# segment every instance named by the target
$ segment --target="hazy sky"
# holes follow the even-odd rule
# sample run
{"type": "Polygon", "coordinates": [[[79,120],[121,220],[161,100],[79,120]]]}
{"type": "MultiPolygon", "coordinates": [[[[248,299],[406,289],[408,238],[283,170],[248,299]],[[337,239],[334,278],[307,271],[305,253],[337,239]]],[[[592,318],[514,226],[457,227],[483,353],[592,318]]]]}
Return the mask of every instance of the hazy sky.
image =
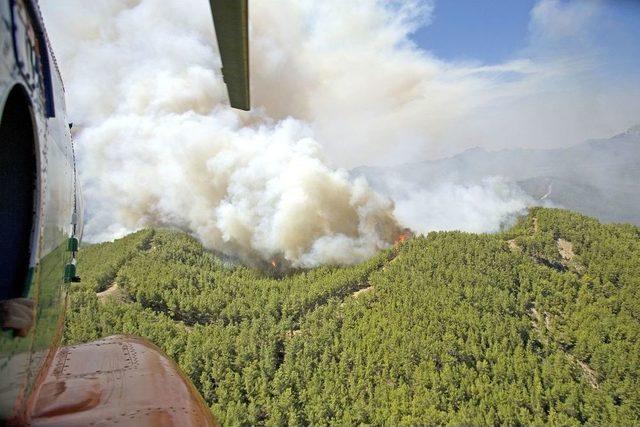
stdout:
{"type": "MultiPolygon", "coordinates": [[[[456,149],[474,145],[497,149],[513,146],[536,147],[553,147],[578,143],[586,138],[606,137],[640,121],[640,104],[637,100],[640,93],[640,0],[459,0],[453,1],[435,0],[426,2],[427,6],[418,26],[408,37],[422,50],[434,59],[446,63],[450,70],[475,69],[469,74],[481,77],[491,87],[476,98],[470,94],[468,99],[479,100],[478,108],[471,109],[457,126],[449,127],[437,136],[456,149]],[[496,96],[490,97],[491,89],[496,96]]],[[[448,155],[451,151],[440,148],[431,156],[448,155]]]]}

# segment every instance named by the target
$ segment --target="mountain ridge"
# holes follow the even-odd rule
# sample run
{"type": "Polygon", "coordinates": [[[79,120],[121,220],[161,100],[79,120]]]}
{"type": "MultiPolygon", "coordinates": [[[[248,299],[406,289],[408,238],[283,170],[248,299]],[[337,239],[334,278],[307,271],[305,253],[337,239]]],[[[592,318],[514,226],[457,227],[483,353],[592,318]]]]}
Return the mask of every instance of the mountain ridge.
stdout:
{"type": "Polygon", "coordinates": [[[552,149],[507,149],[491,151],[478,147],[470,148],[457,155],[440,160],[416,162],[394,167],[360,167],[351,171],[352,175],[363,175],[375,189],[395,200],[409,196],[402,190],[402,183],[411,188],[428,189],[443,183],[452,183],[464,185],[477,184],[489,177],[500,177],[515,185],[535,201],[541,202],[543,195],[545,203],[597,217],[604,222],[629,222],[640,226],[640,140],[640,124],[610,138],[594,139],[568,147],[552,149]]]}

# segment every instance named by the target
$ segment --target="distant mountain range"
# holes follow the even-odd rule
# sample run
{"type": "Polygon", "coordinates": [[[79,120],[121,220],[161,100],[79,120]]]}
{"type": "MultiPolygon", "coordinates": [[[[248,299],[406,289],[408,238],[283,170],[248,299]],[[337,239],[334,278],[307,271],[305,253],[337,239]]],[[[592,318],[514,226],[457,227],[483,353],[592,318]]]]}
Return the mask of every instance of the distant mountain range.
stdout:
{"type": "Polygon", "coordinates": [[[571,147],[555,149],[518,149],[490,151],[480,148],[472,148],[452,157],[434,161],[417,162],[394,167],[359,167],[350,172],[355,175],[364,175],[375,189],[393,198],[401,197],[402,183],[411,183],[411,188],[430,188],[445,183],[468,185],[476,184],[489,177],[499,177],[516,186],[533,199],[533,204],[545,204],[565,208],[595,217],[605,222],[625,222],[640,224],[640,124],[608,139],[594,139],[571,147]]]}

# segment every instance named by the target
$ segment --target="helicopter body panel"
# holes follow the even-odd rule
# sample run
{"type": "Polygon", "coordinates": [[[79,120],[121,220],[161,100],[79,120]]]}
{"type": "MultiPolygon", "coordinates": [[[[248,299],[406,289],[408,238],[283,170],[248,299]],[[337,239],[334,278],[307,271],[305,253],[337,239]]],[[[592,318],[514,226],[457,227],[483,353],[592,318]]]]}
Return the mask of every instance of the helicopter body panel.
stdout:
{"type": "Polygon", "coordinates": [[[2,52],[2,63],[0,67],[0,106],[3,113],[0,147],[0,166],[2,172],[0,216],[1,276],[1,300],[24,298],[34,302],[34,322],[27,336],[16,338],[13,330],[0,331],[0,420],[23,416],[28,398],[42,373],[53,356],[60,340],[66,296],[64,278],[66,265],[72,262],[74,253],[67,251],[68,238],[81,235],[81,200],[76,185],[71,137],[65,111],[63,86],[47,41],[37,3],[25,0],[13,0],[0,3],[0,48],[2,52]]]}
{"type": "Polygon", "coordinates": [[[91,424],[145,426],[211,426],[215,424],[210,411],[191,384],[181,373],[175,364],[154,345],[145,339],[121,335],[106,338],[89,343],[60,348],[38,394],[31,412],[30,424],[34,426],[85,426],[91,424]]]}
{"type": "MultiPolygon", "coordinates": [[[[116,420],[123,425],[215,425],[213,418],[198,393],[173,362],[151,343],[141,338],[117,336],[81,345],[61,347],[68,283],[81,280],[76,274],[76,258],[83,227],[83,200],[77,174],[71,127],[67,120],[64,87],[36,0],[6,0],[0,2],[0,163],[0,322],[0,424],[65,425],[109,424],[116,420]]],[[[232,107],[248,110],[249,101],[247,0],[212,1],[211,6],[217,24],[216,33],[223,64],[223,72],[232,107]]]]}

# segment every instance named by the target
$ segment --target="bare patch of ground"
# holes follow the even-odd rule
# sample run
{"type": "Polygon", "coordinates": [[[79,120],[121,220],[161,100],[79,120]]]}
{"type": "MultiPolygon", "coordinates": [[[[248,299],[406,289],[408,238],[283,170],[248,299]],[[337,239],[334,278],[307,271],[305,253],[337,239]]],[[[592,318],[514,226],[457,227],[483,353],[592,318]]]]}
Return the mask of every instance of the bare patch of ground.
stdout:
{"type": "Polygon", "coordinates": [[[297,330],[291,330],[286,332],[285,334],[285,338],[289,339],[299,335],[303,332],[299,329],[295,329],[297,330]]]}
{"type": "Polygon", "coordinates": [[[574,251],[573,250],[573,244],[570,242],[561,238],[557,240],[557,244],[559,252],[562,257],[565,261],[571,261],[575,255],[574,251]]]}
{"type": "MultiPolygon", "coordinates": [[[[531,318],[531,322],[532,326],[537,332],[541,333],[542,331],[540,327],[541,321],[542,321],[542,317],[534,305],[530,308],[529,313],[529,317],[531,318]]],[[[545,326],[548,331],[550,324],[548,317],[548,313],[544,312],[545,322],[545,326]]]]}
{"type": "Polygon", "coordinates": [[[540,328],[540,324],[544,319],[544,326],[547,332],[551,333],[551,316],[548,312],[544,311],[542,317],[535,307],[530,308],[530,316],[532,319],[532,326],[539,332],[541,332],[540,328]]]}
{"type": "Polygon", "coordinates": [[[357,298],[361,295],[372,291],[374,290],[374,286],[368,286],[368,287],[361,289],[357,291],[352,294],[352,297],[357,298]]]}
{"type": "MultiPolygon", "coordinates": [[[[374,290],[376,288],[372,285],[370,285],[363,288],[361,288],[352,293],[351,296],[352,297],[356,299],[360,296],[364,294],[368,293],[374,290]]],[[[340,305],[340,307],[344,307],[346,303],[345,299],[340,305]]],[[[368,285],[368,283],[366,283],[362,285],[368,285]]]]}
{"type": "Polygon", "coordinates": [[[508,242],[507,243],[511,251],[521,251],[521,249],[516,242],[516,240],[515,239],[511,239],[506,241],[508,242]]]}
{"type": "Polygon", "coordinates": [[[561,238],[557,239],[557,245],[559,253],[562,259],[562,263],[575,273],[581,274],[585,271],[584,266],[581,265],[575,257],[576,255],[573,248],[573,244],[571,242],[561,238]]]}
{"type": "Polygon", "coordinates": [[[96,294],[98,298],[101,302],[104,302],[107,298],[112,297],[119,295],[119,289],[117,283],[114,283],[105,290],[101,292],[96,293],[96,294]]]}
{"type": "Polygon", "coordinates": [[[572,355],[567,353],[566,355],[569,360],[574,363],[578,365],[581,369],[586,379],[590,386],[594,389],[598,389],[599,385],[597,379],[597,373],[586,363],[577,359],[576,357],[572,355]]]}
{"type": "MultiPolygon", "coordinates": [[[[544,316],[544,327],[550,338],[553,339],[553,336],[551,328],[551,316],[548,312],[544,311],[542,317],[541,315],[534,305],[529,309],[529,315],[533,329],[537,332],[541,339],[547,345],[548,341],[543,332],[541,324],[544,316]]],[[[561,350],[570,362],[577,365],[582,371],[589,385],[594,389],[598,389],[599,385],[597,379],[597,373],[586,363],[578,359],[571,354],[563,350],[561,350]]]]}
{"type": "Polygon", "coordinates": [[[545,327],[549,330],[551,329],[551,325],[550,320],[551,322],[551,317],[548,312],[544,312],[544,319],[545,327]]]}

